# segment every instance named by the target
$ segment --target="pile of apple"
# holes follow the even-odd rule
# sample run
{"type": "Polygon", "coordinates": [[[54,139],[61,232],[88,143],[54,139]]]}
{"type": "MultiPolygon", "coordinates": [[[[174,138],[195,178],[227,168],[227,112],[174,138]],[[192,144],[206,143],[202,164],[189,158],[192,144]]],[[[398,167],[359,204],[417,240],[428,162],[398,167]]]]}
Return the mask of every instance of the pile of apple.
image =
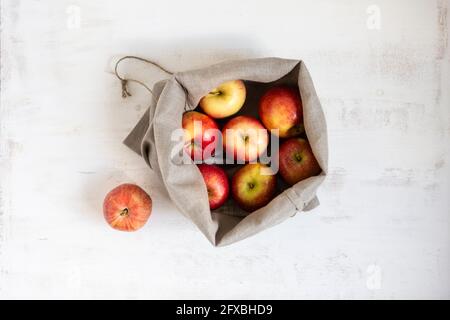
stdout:
{"type": "MultiPolygon", "coordinates": [[[[258,109],[259,119],[248,115],[236,115],[244,105],[247,96],[245,84],[242,80],[234,80],[222,84],[210,92],[200,100],[199,106],[196,110],[185,112],[182,118],[182,126],[185,131],[185,151],[194,159],[206,160],[203,153],[206,148],[217,151],[220,147],[238,163],[245,163],[231,177],[231,194],[232,198],[240,208],[248,212],[252,212],[268,204],[276,196],[277,184],[277,173],[268,174],[263,170],[271,170],[268,166],[258,162],[258,158],[268,147],[270,134],[275,134],[280,138],[279,159],[279,174],[286,184],[291,186],[302,180],[319,174],[321,169],[308,142],[304,131],[302,103],[298,87],[276,86],[270,88],[260,97],[258,109]],[[222,144],[218,144],[216,137],[210,134],[211,129],[220,130],[218,119],[224,124],[221,129],[222,135],[222,144]],[[265,133],[253,139],[248,138],[251,132],[261,132],[261,128],[265,133]],[[201,123],[201,130],[194,130],[196,120],[201,123]]],[[[198,166],[207,188],[210,210],[217,209],[227,201],[230,191],[229,180],[223,165],[200,163],[198,166]]]]}
{"type": "MultiPolygon", "coordinates": [[[[302,180],[320,173],[321,169],[313,153],[304,133],[302,105],[298,87],[276,86],[266,91],[260,99],[258,109],[259,119],[248,115],[236,115],[244,105],[247,93],[244,81],[236,80],[224,83],[211,91],[201,99],[199,108],[205,113],[196,110],[184,113],[182,119],[185,143],[184,151],[194,159],[206,160],[204,151],[209,148],[216,152],[225,150],[227,155],[231,155],[239,163],[245,163],[232,174],[231,189],[232,197],[238,206],[249,213],[267,205],[277,193],[277,173],[289,187],[302,180]],[[268,147],[270,134],[276,134],[281,140],[279,151],[279,172],[267,174],[270,167],[259,162],[259,157],[268,147]],[[220,130],[218,119],[225,124],[221,127],[222,137],[222,144],[218,144],[216,136],[210,134],[211,129],[220,130]],[[249,136],[256,131],[264,133],[255,138],[249,136]],[[201,131],[195,130],[196,122],[201,122],[201,131]],[[216,150],[222,146],[224,150],[216,150]]],[[[123,231],[134,231],[145,225],[152,211],[152,198],[141,188],[133,184],[122,184],[110,191],[104,199],[103,211],[106,221],[115,229],[123,231]]],[[[230,192],[229,179],[224,168],[229,164],[219,165],[200,163],[198,166],[207,188],[210,210],[217,209],[227,201],[230,192]]]]}

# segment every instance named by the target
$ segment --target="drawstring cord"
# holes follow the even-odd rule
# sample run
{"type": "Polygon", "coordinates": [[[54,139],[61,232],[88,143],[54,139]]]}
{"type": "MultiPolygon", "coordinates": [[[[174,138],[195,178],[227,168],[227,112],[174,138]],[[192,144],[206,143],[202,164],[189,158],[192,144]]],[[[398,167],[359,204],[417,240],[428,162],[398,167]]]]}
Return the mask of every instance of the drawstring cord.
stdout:
{"type": "Polygon", "coordinates": [[[173,75],[173,72],[169,71],[160,65],[150,60],[143,58],[135,56],[124,56],[117,61],[115,65],[114,72],[117,78],[121,81],[122,91],[122,97],[125,98],[129,96],[131,96],[131,94],[128,90],[127,86],[128,82],[134,82],[139,84],[145,88],[151,95],[154,101],[156,102],[156,99],[154,94],[152,90],[144,83],[138,80],[134,79],[127,79],[123,77],[120,76],[118,72],[118,67],[120,63],[124,60],[129,59],[133,59],[148,63],[152,65],[157,67],[164,72],[170,75],[173,75]]]}

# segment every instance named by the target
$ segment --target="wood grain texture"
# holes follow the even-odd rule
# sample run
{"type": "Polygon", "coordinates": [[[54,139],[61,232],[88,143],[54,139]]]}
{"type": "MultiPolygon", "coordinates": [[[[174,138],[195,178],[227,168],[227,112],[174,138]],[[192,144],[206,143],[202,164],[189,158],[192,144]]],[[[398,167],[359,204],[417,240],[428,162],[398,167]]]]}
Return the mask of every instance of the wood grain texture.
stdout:
{"type": "MultiPolygon", "coordinates": [[[[129,0],[125,2],[97,1],[35,1],[3,0],[1,4],[0,195],[0,298],[415,298],[450,298],[450,70],[448,20],[449,2],[444,0],[312,1],[228,1],[218,10],[210,10],[210,2],[129,0]],[[330,152],[330,176],[319,192],[321,206],[245,241],[225,248],[213,248],[193,226],[175,210],[159,181],[141,159],[120,143],[145,110],[149,98],[143,89],[131,84],[132,97],[122,101],[119,83],[111,73],[111,63],[122,54],[134,54],[153,59],[172,70],[188,70],[228,59],[273,56],[304,59],[310,70],[328,120],[330,152]],[[103,197],[112,187],[125,182],[136,182],[152,195],[155,207],[150,221],[140,232],[129,234],[115,232],[105,224],[101,211],[103,197]],[[381,20],[373,24],[377,9],[381,20]]],[[[165,75],[141,63],[126,63],[121,70],[151,84],[165,75]]]]}

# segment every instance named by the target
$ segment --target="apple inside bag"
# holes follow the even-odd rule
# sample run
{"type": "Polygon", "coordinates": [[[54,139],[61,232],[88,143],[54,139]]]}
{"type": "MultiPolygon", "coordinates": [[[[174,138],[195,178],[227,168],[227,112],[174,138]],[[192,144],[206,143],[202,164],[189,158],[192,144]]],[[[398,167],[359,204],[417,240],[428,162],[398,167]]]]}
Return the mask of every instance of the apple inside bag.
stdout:
{"type": "Polygon", "coordinates": [[[155,99],[143,116],[124,141],[127,146],[142,156],[149,166],[159,174],[171,199],[183,215],[192,221],[214,246],[223,246],[239,241],[284,221],[299,212],[312,210],[319,203],[315,193],[326,177],[328,169],[328,153],[326,120],[310,75],[303,61],[275,58],[253,59],[229,61],[199,69],[174,74],[168,79],[157,83],[153,89],[155,99]],[[253,146],[249,141],[248,128],[259,130],[263,133],[253,146]],[[266,164],[250,164],[254,158],[259,159],[266,153],[271,160],[266,164]],[[192,124],[197,119],[203,126],[203,131],[195,133],[192,124]],[[216,131],[221,135],[222,141],[216,141],[207,134],[216,131]],[[187,131],[180,142],[174,138],[183,127],[187,131]],[[221,156],[224,163],[208,164],[208,158],[217,160],[221,156]],[[265,169],[273,170],[272,177],[260,172],[265,169]],[[224,137],[226,129],[234,129],[230,135],[224,137]],[[208,147],[211,156],[204,156],[208,147]],[[181,147],[185,151],[174,152],[181,147]]]}

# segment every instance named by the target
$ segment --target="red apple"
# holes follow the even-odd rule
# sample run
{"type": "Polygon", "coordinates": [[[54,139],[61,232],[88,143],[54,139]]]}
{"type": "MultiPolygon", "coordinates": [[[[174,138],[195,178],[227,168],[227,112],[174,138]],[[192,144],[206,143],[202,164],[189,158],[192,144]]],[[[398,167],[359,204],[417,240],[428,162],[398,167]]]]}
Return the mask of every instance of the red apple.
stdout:
{"type": "Polygon", "coordinates": [[[214,118],[224,118],[232,115],[239,111],[245,102],[246,96],[246,90],[244,82],[240,80],[232,80],[224,83],[213,89],[199,101],[200,106],[204,112],[214,118]]]}
{"type": "Polygon", "coordinates": [[[105,197],[103,205],[103,210],[104,216],[109,225],[115,229],[122,231],[134,231],[142,227],[147,222],[152,210],[152,200],[148,194],[143,189],[136,185],[132,184],[122,184],[110,191],[105,197]]]}
{"type": "Polygon", "coordinates": [[[249,116],[237,116],[226,123],[222,130],[222,134],[223,144],[227,154],[242,163],[255,160],[267,149],[269,138],[267,130],[264,127],[257,119],[249,116]]]}
{"type": "Polygon", "coordinates": [[[294,88],[283,86],[270,88],[262,97],[259,104],[259,115],[263,123],[268,130],[277,129],[279,130],[279,137],[286,138],[297,136],[304,132],[303,119],[302,103],[298,88],[294,88]]]}
{"type": "Polygon", "coordinates": [[[218,126],[212,118],[199,112],[193,111],[188,111],[183,114],[182,121],[182,126],[184,130],[185,150],[191,157],[194,160],[203,160],[208,158],[213,155],[218,142],[217,139],[217,134],[219,130],[218,126]],[[205,154],[205,149],[208,149],[208,154],[205,154]]]}
{"type": "Polygon", "coordinates": [[[223,205],[227,199],[229,194],[229,185],[227,176],[224,170],[216,165],[200,164],[198,167],[203,177],[207,189],[210,208],[211,210],[216,209],[223,205]]]}
{"type": "Polygon", "coordinates": [[[232,195],[237,204],[244,210],[248,212],[252,212],[268,204],[272,199],[275,193],[276,187],[276,176],[272,173],[270,168],[265,165],[258,163],[248,164],[239,169],[234,175],[232,179],[232,195]]]}
{"type": "Polygon", "coordinates": [[[320,167],[307,140],[300,138],[290,138],[281,145],[279,152],[279,171],[282,177],[288,184],[293,185],[298,182],[307,178],[318,175],[321,171],[320,167]]]}

